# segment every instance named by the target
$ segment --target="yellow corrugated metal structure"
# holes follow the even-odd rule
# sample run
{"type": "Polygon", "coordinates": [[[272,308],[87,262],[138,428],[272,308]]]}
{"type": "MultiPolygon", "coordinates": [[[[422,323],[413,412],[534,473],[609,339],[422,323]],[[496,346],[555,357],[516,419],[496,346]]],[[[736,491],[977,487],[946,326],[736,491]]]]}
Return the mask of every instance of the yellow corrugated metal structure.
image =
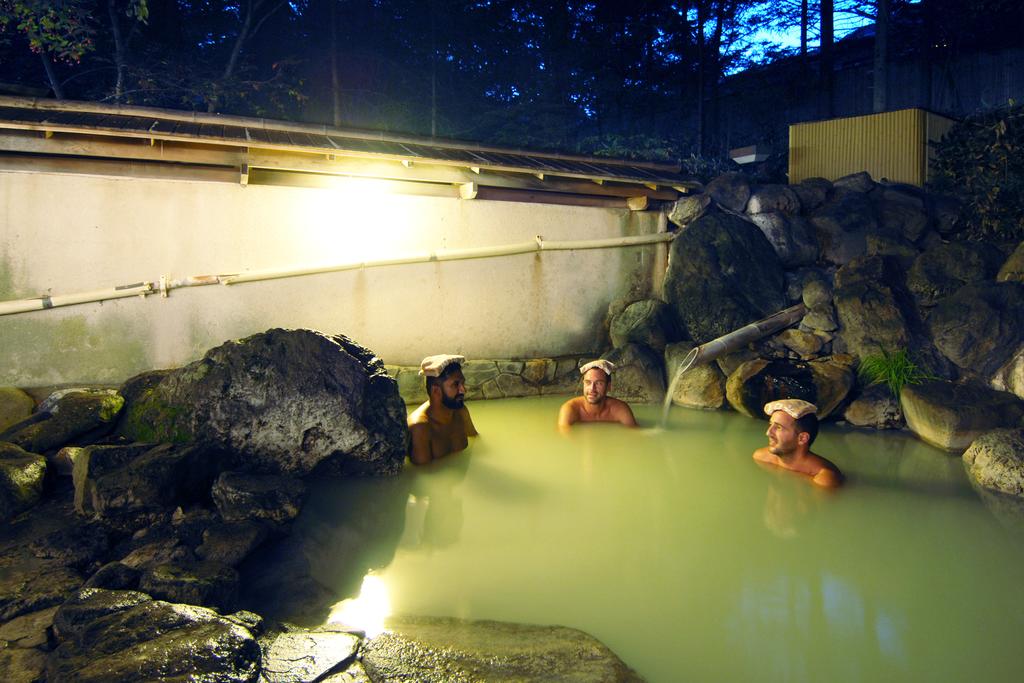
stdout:
{"type": "Polygon", "coordinates": [[[868,171],[874,180],[884,179],[921,186],[928,180],[929,141],[939,140],[955,124],[953,120],[922,109],[905,109],[884,113],[795,124],[789,127],[789,183],[796,183],[811,177],[822,177],[833,180],[852,173],[868,171]]]}

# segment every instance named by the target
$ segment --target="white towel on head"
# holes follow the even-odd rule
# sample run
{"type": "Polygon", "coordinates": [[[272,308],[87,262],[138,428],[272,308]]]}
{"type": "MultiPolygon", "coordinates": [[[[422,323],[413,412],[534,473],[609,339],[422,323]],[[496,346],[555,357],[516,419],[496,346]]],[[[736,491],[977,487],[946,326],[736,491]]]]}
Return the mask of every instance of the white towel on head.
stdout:
{"type": "Polygon", "coordinates": [[[437,377],[441,375],[447,367],[453,363],[461,364],[465,361],[465,357],[460,355],[444,354],[425,357],[421,363],[419,372],[419,376],[437,377]]]}
{"type": "Polygon", "coordinates": [[[589,370],[594,368],[598,368],[604,371],[609,378],[615,370],[614,364],[604,359],[600,359],[589,362],[580,367],[580,374],[583,375],[589,370]]]}
{"type": "Polygon", "coordinates": [[[809,414],[816,414],[817,408],[815,405],[806,401],[798,399],[783,399],[770,402],[765,405],[763,410],[766,415],[770,416],[776,411],[780,410],[786,413],[796,420],[809,414]]]}

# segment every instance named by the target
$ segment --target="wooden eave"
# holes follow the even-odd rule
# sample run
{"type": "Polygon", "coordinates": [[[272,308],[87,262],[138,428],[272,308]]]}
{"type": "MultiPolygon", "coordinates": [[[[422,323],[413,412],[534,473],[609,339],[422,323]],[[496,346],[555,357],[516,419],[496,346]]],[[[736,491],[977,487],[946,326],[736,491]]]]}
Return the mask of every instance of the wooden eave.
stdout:
{"type": "Polygon", "coordinates": [[[363,131],[219,115],[74,102],[0,97],[0,154],[21,154],[227,167],[237,169],[244,183],[258,182],[261,177],[279,177],[284,172],[372,178],[453,186],[475,183],[478,187],[528,191],[531,195],[546,192],[629,199],[643,197],[652,200],[674,200],[682,193],[701,186],[674,166],[507,149],[363,131]]]}

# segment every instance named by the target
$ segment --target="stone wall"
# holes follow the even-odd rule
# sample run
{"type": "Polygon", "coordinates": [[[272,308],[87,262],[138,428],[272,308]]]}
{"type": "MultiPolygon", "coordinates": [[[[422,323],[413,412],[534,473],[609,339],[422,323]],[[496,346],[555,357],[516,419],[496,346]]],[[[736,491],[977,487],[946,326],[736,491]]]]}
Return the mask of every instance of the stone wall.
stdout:
{"type": "MultiPolygon", "coordinates": [[[[569,395],[577,393],[580,386],[579,366],[597,358],[599,354],[591,354],[520,360],[470,360],[463,364],[462,369],[466,378],[467,398],[471,400],[527,397],[546,395],[569,395]]],[[[424,378],[418,374],[419,366],[385,365],[386,371],[398,382],[399,392],[406,404],[417,405],[427,400],[424,378]]]]}

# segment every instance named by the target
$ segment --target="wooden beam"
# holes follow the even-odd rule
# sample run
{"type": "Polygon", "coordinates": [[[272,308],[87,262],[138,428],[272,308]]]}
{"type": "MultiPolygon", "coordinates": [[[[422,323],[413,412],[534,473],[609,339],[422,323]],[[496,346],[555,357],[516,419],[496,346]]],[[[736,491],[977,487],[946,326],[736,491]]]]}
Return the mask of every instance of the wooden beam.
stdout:
{"type": "Polygon", "coordinates": [[[139,144],[138,139],[84,135],[61,134],[45,140],[36,132],[0,128],[0,153],[6,152],[120,159],[128,161],[158,161],[207,166],[219,166],[235,174],[244,162],[250,167],[250,184],[255,183],[251,171],[259,169],[445,184],[451,186],[471,182],[484,186],[533,191],[549,191],[624,198],[643,194],[653,200],[674,201],[679,197],[676,191],[665,189],[655,192],[635,183],[606,182],[600,186],[590,181],[521,172],[501,171],[475,172],[472,167],[417,162],[411,168],[385,160],[336,156],[332,162],[325,154],[281,151],[263,148],[229,147],[198,143],[145,138],[151,145],[139,144]]]}
{"type": "Polygon", "coordinates": [[[0,134],[0,152],[20,152],[27,153],[112,158],[128,160],[146,160],[237,167],[246,148],[228,147],[219,148],[203,145],[168,143],[148,146],[140,145],[137,139],[115,139],[92,136],[69,136],[63,135],[46,139],[38,137],[37,133],[3,130],[0,134]]]}
{"type": "Polygon", "coordinates": [[[620,198],[566,194],[556,192],[534,191],[526,191],[502,188],[482,187],[478,195],[478,199],[497,201],[509,201],[577,206],[612,208],[624,208],[626,202],[620,198]]]}
{"type": "Polygon", "coordinates": [[[240,183],[243,187],[248,185],[249,181],[249,164],[242,164],[240,168],[240,183]]]}

